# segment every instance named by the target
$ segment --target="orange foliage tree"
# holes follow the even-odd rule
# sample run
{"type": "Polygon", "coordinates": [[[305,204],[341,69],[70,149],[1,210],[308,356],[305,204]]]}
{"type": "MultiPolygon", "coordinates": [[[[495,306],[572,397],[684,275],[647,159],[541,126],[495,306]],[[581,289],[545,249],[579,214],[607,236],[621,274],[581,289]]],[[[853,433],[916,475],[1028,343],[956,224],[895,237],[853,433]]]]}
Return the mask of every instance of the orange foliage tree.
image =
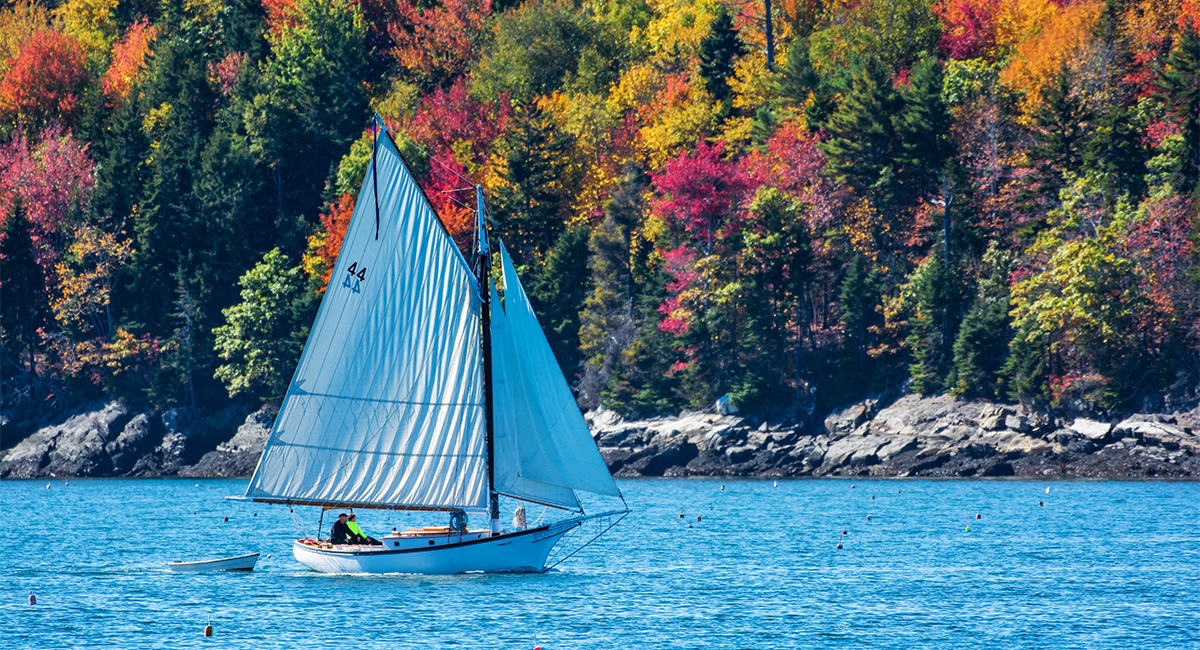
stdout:
{"type": "Polygon", "coordinates": [[[79,105],[80,97],[88,80],[85,54],[77,41],[72,37],[50,30],[42,30],[29,39],[12,62],[0,85],[0,118],[11,124],[21,123],[31,127],[40,126],[52,120],[73,124],[79,105]]]}
{"type": "Polygon", "coordinates": [[[1101,0],[1085,0],[1079,3],[1065,6],[1044,24],[1040,33],[1018,45],[1011,62],[1002,72],[1000,81],[1022,93],[1021,108],[1026,116],[1032,115],[1043,103],[1043,92],[1062,70],[1070,58],[1080,57],[1082,51],[1090,42],[1105,5],[1101,0]]]}
{"type": "Polygon", "coordinates": [[[303,256],[302,265],[307,275],[321,286],[317,293],[323,293],[328,282],[346,233],[348,225],[355,208],[355,200],[352,194],[346,193],[341,196],[320,215],[321,229],[308,238],[308,249],[303,256]]]}
{"type": "Polygon", "coordinates": [[[111,64],[101,81],[103,91],[114,99],[124,100],[128,95],[137,74],[142,70],[151,45],[157,34],[157,29],[144,18],[132,24],[126,33],[113,47],[111,64]]]}
{"type": "Polygon", "coordinates": [[[483,30],[492,5],[491,0],[445,0],[427,7],[418,6],[426,3],[401,0],[396,4],[402,21],[388,26],[388,33],[396,44],[395,55],[401,64],[426,85],[439,85],[466,71],[467,65],[474,56],[483,34],[483,30]]]}

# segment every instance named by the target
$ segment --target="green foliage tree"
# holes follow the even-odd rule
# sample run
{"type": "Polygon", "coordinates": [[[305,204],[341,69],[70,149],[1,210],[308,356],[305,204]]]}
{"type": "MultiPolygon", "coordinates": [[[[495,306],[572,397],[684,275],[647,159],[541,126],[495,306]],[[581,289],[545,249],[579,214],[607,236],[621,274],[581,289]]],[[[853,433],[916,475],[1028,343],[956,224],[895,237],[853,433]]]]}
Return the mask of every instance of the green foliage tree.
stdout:
{"type": "Polygon", "coordinates": [[[269,172],[272,182],[279,229],[287,250],[298,253],[317,215],[325,184],[335,176],[338,161],[367,125],[369,114],[364,82],[367,72],[366,29],[359,2],[352,0],[296,0],[294,21],[286,21],[270,36],[271,54],[260,66],[261,91],[246,109],[247,130],[252,149],[269,172]]]}
{"type": "Polygon", "coordinates": [[[779,94],[788,100],[795,106],[803,106],[811,94],[819,88],[820,78],[810,60],[808,44],[804,38],[797,38],[789,46],[784,64],[779,71],[779,77],[777,83],[779,94]]]}
{"type": "Polygon", "coordinates": [[[579,330],[580,352],[584,359],[584,372],[580,382],[579,399],[584,408],[594,408],[600,404],[602,395],[618,372],[621,355],[633,340],[635,322],[633,310],[633,286],[630,265],[632,231],[636,227],[644,208],[642,197],[646,181],[634,170],[628,170],[620,186],[606,203],[603,220],[591,230],[588,243],[590,276],[588,286],[590,291],[584,301],[579,330]]]}
{"type": "Polygon", "coordinates": [[[588,276],[587,268],[589,235],[587,226],[577,226],[563,230],[552,248],[546,253],[543,264],[534,271],[529,294],[536,313],[558,362],[570,381],[580,372],[583,359],[580,350],[580,316],[587,290],[588,276]]]}
{"type": "Polygon", "coordinates": [[[300,357],[314,313],[312,294],[307,288],[306,276],[300,267],[291,265],[288,257],[274,248],[240,279],[242,302],[222,311],[227,323],[214,330],[216,354],[225,362],[216,368],[215,375],[226,387],[231,396],[248,393],[265,400],[278,401],[285,393],[300,357]]]}
{"type": "Polygon", "coordinates": [[[839,319],[842,326],[842,343],[839,358],[839,376],[840,392],[849,397],[861,395],[873,386],[874,366],[869,352],[878,330],[883,325],[880,286],[882,279],[881,274],[871,266],[863,255],[857,254],[851,262],[841,283],[838,296],[840,309],[839,319]]]}
{"type": "Polygon", "coordinates": [[[946,261],[942,247],[935,246],[931,255],[916,269],[902,295],[902,301],[906,302],[910,313],[907,337],[903,343],[913,358],[909,368],[913,390],[924,395],[937,393],[952,385],[953,347],[956,333],[959,296],[956,269],[946,261]]]}
{"type": "Polygon", "coordinates": [[[951,391],[957,396],[971,398],[978,397],[1000,400],[1007,398],[1007,377],[1004,372],[1008,351],[1008,342],[1013,339],[1009,313],[1011,307],[1008,277],[1012,266],[1011,255],[994,245],[985,253],[984,262],[990,269],[989,275],[980,281],[974,301],[963,320],[953,346],[955,383],[951,391]]]}
{"type": "Polygon", "coordinates": [[[953,153],[950,135],[950,117],[942,97],[943,82],[941,64],[934,58],[930,57],[919,62],[911,71],[908,84],[900,91],[902,107],[896,117],[895,131],[901,143],[896,155],[898,181],[907,191],[909,201],[929,192],[932,187],[936,187],[938,178],[953,153]]]}
{"type": "Polygon", "coordinates": [[[828,158],[827,171],[835,182],[850,187],[857,193],[878,196],[882,205],[894,205],[898,188],[893,158],[897,144],[893,116],[899,113],[902,104],[899,96],[894,90],[886,69],[876,59],[868,59],[857,65],[849,90],[823,126],[830,137],[819,145],[828,158]]]}
{"type": "Polygon", "coordinates": [[[44,289],[45,281],[40,265],[35,260],[31,227],[18,200],[0,225],[0,298],[4,308],[0,312],[0,362],[18,372],[4,373],[6,379],[0,384],[4,389],[25,393],[33,389],[32,379],[36,370],[40,337],[37,331],[46,323],[50,312],[44,289]]]}
{"type": "Polygon", "coordinates": [[[711,25],[709,33],[700,41],[699,71],[707,91],[717,102],[727,102],[731,96],[731,89],[727,79],[732,75],[737,58],[745,52],[745,47],[742,43],[733,22],[733,18],[727,9],[721,4],[711,25]]]}
{"type": "Polygon", "coordinates": [[[489,101],[506,94],[518,105],[528,104],[538,95],[548,95],[565,85],[584,92],[600,92],[616,80],[623,57],[623,47],[607,23],[596,20],[590,12],[568,3],[554,0],[532,0],[498,16],[474,75],[473,94],[489,101]]]}
{"type": "Polygon", "coordinates": [[[519,263],[530,264],[541,261],[546,249],[559,239],[570,203],[576,173],[571,157],[573,137],[559,128],[548,114],[535,104],[526,108],[517,118],[516,123],[496,148],[501,159],[500,172],[503,183],[495,192],[500,232],[519,263]]]}
{"type": "Polygon", "coordinates": [[[1200,193],[1200,34],[1193,25],[1182,29],[1160,73],[1159,84],[1161,88],[1159,96],[1179,126],[1183,148],[1180,154],[1181,170],[1174,185],[1180,193],[1200,193]]]}

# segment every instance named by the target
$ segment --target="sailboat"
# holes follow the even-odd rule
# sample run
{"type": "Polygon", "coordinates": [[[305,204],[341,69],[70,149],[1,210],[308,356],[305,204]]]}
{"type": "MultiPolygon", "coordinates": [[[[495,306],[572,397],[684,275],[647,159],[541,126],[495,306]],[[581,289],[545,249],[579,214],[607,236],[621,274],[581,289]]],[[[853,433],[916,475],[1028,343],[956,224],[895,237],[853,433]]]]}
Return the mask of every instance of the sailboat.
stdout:
{"type": "Polygon", "coordinates": [[[541,572],[551,551],[568,533],[593,520],[617,522],[630,511],[601,456],[541,328],[503,243],[498,244],[502,287],[491,276],[493,256],[489,243],[482,186],[475,185],[477,224],[474,264],[468,263],[432,207],[377,115],[372,158],[318,313],[258,465],[241,500],[292,506],[320,506],[322,515],[329,509],[373,509],[449,513],[449,525],[395,530],[373,544],[333,544],[319,535],[294,541],[294,558],[316,571],[335,573],[382,573],[541,572]],[[591,515],[584,512],[578,492],[620,498],[621,508],[591,515]],[[567,519],[526,526],[524,503],[569,512],[567,519]],[[511,527],[501,526],[500,497],[520,502],[511,527]],[[467,513],[487,513],[487,528],[470,529],[467,513]]]}

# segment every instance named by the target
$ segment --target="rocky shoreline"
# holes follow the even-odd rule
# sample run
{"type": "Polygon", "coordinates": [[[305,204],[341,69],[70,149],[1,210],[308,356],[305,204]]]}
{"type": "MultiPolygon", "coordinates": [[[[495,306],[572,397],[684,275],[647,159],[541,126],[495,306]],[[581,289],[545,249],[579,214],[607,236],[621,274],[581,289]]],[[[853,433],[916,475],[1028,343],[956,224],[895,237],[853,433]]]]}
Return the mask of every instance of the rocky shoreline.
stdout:
{"type": "MultiPolygon", "coordinates": [[[[596,411],[587,416],[604,459],[616,476],[822,476],[963,477],[1200,478],[1200,407],[1186,412],[1135,415],[1112,423],[1075,417],[1068,420],[1010,405],[957,400],[947,395],[925,398],[909,395],[888,403],[873,399],[836,411],[820,422],[794,424],[759,422],[741,416],[699,412],[642,420],[626,420],[611,411],[596,411]]],[[[117,401],[45,426],[0,453],[0,478],[147,476],[230,477],[252,474],[274,417],[265,409],[248,414],[234,407],[202,417],[189,418],[177,411],[134,412],[117,401]]]]}

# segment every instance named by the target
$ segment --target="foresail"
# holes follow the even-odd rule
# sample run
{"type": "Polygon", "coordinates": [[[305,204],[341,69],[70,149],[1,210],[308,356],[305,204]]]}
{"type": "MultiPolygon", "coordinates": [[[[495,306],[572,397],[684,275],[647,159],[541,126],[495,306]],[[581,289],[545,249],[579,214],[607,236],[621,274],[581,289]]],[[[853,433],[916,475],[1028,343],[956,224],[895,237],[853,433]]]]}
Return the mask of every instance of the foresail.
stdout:
{"type": "Polygon", "coordinates": [[[522,398],[524,389],[513,341],[508,328],[507,319],[494,285],[491,289],[491,325],[492,329],[495,467],[494,472],[495,489],[505,495],[534,502],[576,510],[580,505],[573,489],[539,482],[521,475],[520,451],[518,447],[518,432],[529,428],[534,420],[529,401],[522,398]]]}
{"type": "Polygon", "coordinates": [[[379,135],[374,174],[369,168],[327,289],[300,362],[246,496],[258,500],[332,505],[443,509],[453,508],[484,509],[488,500],[480,338],[480,302],[475,279],[386,134],[379,135]],[[378,182],[378,223],[375,210],[376,175],[378,182]]]}
{"type": "Polygon", "coordinates": [[[506,250],[500,246],[505,289],[503,317],[499,331],[496,326],[498,319],[493,315],[493,374],[504,378],[506,396],[496,393],[496,413],[505,412],[505,417],[496,419],[496,462],[497,490],[520,498],[573,507],[545,496],[553,490],[579,490],[618,497],[620,493],[601,456],[534,313],[506,250]],[[527,483],[515,482],[503,488],[499,476],[515,476],[527,483]],[[501,455],[501,440],[511,440],[512,450],[501,455]]]}

